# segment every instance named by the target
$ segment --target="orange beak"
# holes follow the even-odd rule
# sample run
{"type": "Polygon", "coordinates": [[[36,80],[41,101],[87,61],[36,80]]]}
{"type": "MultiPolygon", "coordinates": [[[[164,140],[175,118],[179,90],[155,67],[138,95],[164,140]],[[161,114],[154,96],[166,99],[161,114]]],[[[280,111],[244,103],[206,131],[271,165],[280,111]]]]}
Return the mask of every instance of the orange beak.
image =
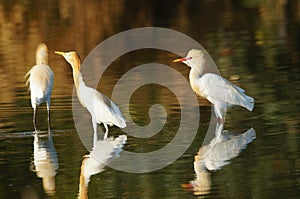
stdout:
{"type": "Polygon", "coordinates": [[[173,62],[179,62],[186,61],[186,58],[181,58],[173,60],[173,62]]]}
{"type": "Polygon", "coordinates": [[[192,57],[187,57],[189,58],[183,57],[185,58],[181,58],[173,60],[173,62],[181,62],[186,61],[192,59],[192,57]]]}

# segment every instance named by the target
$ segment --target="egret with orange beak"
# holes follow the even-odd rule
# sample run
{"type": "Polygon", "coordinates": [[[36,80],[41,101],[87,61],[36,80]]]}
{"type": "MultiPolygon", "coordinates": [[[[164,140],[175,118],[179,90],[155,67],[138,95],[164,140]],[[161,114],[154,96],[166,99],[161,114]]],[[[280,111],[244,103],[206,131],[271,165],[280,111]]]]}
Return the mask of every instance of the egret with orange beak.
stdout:
{"type": "Polygon", "coordinates": [[[224,123],[227,108],[236,105],[244,107],[250,111],[252,111],[254,106],[254,99],[246,95],[244,90],[237,86],[233,84],[221,76],[217,74],[209,72],[205,73],[206,69],[204,52],[196,49],[191,49],[188,53],[186,57],[174,60],[173,62],[181,62],[192,68],[191,69],[189,75],[190,84],[193,90],[196,94],[205,98],[213,104],[216,115],[221,123],[224,123]]]}
{"type": "Polygon", "coordinates": [[[71,65],[73,72],[73,78],[78,98],[83,107],[87,109],[91,115],[94,133],[94,142],[98,141],[97,140],[97,123],[99,124],[103,123],[106,130],[104,137],[106,140],[108,136],[108,125],[115,125],[121,128],[125,128],[126,124],[125,120],[120,111],[117,105],[114,104],[108,97],[94,89],[86,86],[82,76],[81,71],[80,73],[81,62],[76,52],[73,51],[69,52],[65,52],[55,51],[55,53],[63,56],[67,62],[71,65]]]}

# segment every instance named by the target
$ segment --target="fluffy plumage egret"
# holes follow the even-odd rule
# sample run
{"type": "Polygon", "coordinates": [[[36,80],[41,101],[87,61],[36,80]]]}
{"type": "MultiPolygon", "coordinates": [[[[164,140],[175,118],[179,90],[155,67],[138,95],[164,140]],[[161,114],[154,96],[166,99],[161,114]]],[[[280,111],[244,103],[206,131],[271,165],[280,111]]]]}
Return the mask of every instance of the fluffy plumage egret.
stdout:
{"type": "Polygon", "coordinates": [[[33,123],[35,131],[37,131],[36,126],[36,114],[37,108],[41,103],[46,102],[48,114],[48,130],[50,130],[50,99],[52,91],[54,76],[53,72],[48,64],[48,49],[46,44],[42,43],[40,43],[37,48],[36,53],[36,65],[32,67],[30,71],[26,74],[26,77],[29,76],[27,83],[31,84],[30,85],[29,87],[31,94],[31,105],[34,111],[33,118],[33,123]]]}
{"type": "Polygon", "coordinates": [[[174,60],[173,62],[182,62],[191,68],[189,75],[190,83],[193,90],[196,94],[205,98],[213,104],[216,115],[222,124],[224,121],[227,108],[236,105],[244,107],[250,111],[252,111],[254,106],[254,99],[246,95],[244,90],[225,79],[220,75],[208,72],[209,73],[205,73],[206,69],[204,53],[201,50],[193,49],[188,52],[186,57],[174,60]]]}
{"type": "Polygon", "coordinates": [[[81,63],[77,53],[73,51],[69,52],[65,52],[55,51],[56,54],[62,55],[65,59],[71,66],[73,70],[73,78],[78,98],[83,107],[87,109],[91,115],[94,133],[94,143],[97,139],[97,123],[99,124],[103,123],[106,130],[104,137],[104,139],[107,139],[108,133],[108,125],[115,125],[121,128],[125,128],[126,124],[125,120],[120,111],[117,105],[114,104],[108,97],[94,89],[87,86],[83,80],[82,75],[80,71],[81,63]]]}

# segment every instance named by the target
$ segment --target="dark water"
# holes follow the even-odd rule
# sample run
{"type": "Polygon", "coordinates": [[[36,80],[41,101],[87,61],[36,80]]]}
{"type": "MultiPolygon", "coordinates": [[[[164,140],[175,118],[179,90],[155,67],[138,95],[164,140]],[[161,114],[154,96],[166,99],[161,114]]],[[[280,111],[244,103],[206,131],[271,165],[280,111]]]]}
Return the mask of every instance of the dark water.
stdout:
{"type": "MultiPolygon", "coordinates": [[[[93,48],[106,39],[120,32],[138,27],[153,26],[168,28],[184,33],[199,42],[211,55],[223,76],[245,89],[247,93],[255,99],[255,107],[253,113],[241,108],[234,108],[228,112],[224,129],[234,134],[223,140],[233,146],[234,141],[245,141],[244,146],[235,145],[237,153],[227,160],[227,164],[214,171],[205,171],[211,183],[207,190],[199,193],[191,191],[183,185],[195,180],[194,157],[202,146],[205,136],[209,129],[211,110],[208,103],[199,98],[201,118],[196,138],[186,152],[177,160],[165,168],[150,173],[140,174],[122,172],[108,167],[102,172],[91,176],[88,188],[88,198],[193,198],[197,197],[218,198],[298,198],[300,194],[300,136],[299,132],[300,20],[300,1],[269,0],[255,1],[216,1],[212,0],[192,1],[91,1],[0,1],[0,8],[0,103],[0,198],[76,198],[79,192],[80,174],[83,156],[90,153],[82,143],[76,131],[72,114],[72,96],[73,82],[70,68],[62,58],[54,54],[54,50],[76,50],[83,61],[93,48]],[[55,79],[51,104],[52,124],[52,137],[48,137],[47,128],[47,113],[44,105],[39,109],[37,125],[41,132],[38,139],[33,133],[32,112],[24,74],[35,64],[35,48],[41,40],[49,46],[49,62],[55,75],[55,79]],[[50,166],[43,169],[55,176],[55,190],[48,191],[44,186],[34,160],[35,141],[49,158],[50,166]],[[252,128],[256,132],[256,138],[243,139],[244,132],[252,128]]],[[[146,139],[140,139],[129,135],[124,150],[138,152],[148,152],[162,147],[174,137],[180,120],[180,107],[176,98],[167,88],[156,85],[146,85],[136,91],[130,100],[130,113],[136,123],[143,126],[149,123],[148,108],[154,104],[162,104],[168,114],[166,125],[159,135],[146,139]]],[[[99,83],[98,90],[110,96],[114,86],[122,74],[136,66],[147,63],[162,63],[172,67],[188,78],[189,69],[182,64],[171,63],[178,56],[166,51],[151,49],[144,49],[128,53],[115,60],[105,72],[99,83]]],[[[117,136],[123,134],[120,129],[113,127],[109,131],[110,135],[117,136]]]]}

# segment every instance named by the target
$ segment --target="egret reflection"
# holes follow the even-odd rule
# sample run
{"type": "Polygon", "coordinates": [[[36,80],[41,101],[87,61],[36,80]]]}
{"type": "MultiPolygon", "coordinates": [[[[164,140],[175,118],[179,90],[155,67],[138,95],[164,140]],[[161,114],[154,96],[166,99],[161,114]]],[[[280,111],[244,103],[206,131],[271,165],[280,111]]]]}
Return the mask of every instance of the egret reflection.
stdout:
{"type": "Polygon", "coordinates": [[[230,160],[238,156],[242,149],[245,149],[249,143],[251,143],[256,137],[255,129],[251,128],[240,135],[235,135],[227,130],[223,130],[224,123],[217,123],[214,132],[215,136],[208,144],[201,147],[195,157],[194,162],[194,170],[196,175],[195,179],[188,184],[182,186],[193,191],[195,195],[200,195],[209,194],[211,187],[211,180],[210,171],[215,171],[228,164],[230,160]]]}
{"type": "Polygon", "coordinates": [[[100,173],[105,170],[104,169],[106,165],[107,165],[113,160],[118,157],[120,153],[123,149],[124,144],[126,143],[127,137],[126,135],[122,135],[115,138],[110,138],[103,140],[95,141],[94,139],[94,144],[93,148],[89,154],[84,156],[82,161],[81,168],[80,177],[79,192],[78,197],[79,199],[83,199],[88,198],[88,186],[90,179],[91,176],[100,173]]]}
{"type": "Polygon", "coordinates": [[[47,135],[43,134],[42,132],[36,133],[34,135],[34,139],[33,144],[34,148],[33,155],[33,160],[31,170],[35,172],[36,172],[37,177],[42,178],[42,182],[44,190],[47,194],[51,195],[55,194],[55,176],[57,172],[56,172],[59,166],[58,165],[58,160],[57,155],[52,138],[52,134],[50,130],[47,135]]]}

